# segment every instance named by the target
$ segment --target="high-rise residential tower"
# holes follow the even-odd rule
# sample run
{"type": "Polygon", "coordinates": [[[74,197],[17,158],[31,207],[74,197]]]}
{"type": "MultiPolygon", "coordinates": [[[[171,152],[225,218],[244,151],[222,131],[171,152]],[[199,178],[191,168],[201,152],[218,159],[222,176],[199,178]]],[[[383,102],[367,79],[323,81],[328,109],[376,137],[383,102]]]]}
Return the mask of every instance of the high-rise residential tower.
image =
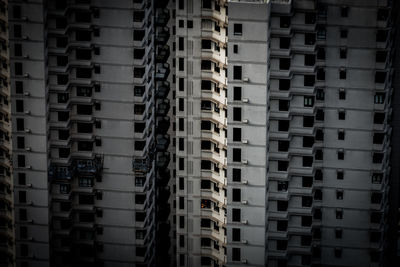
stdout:
{"type": "Polygon", "coordinates": [[[13,213],[14,209],[13,192],[12,167],[12,152],[11,115],[10,92],[9,38],[7,1],[0,1],[0,56],[1,60],[0,79],[0,92],[1,90],[0,103],[1,110],[0,119],[1,127],[0,132],[1,136],[0,159],[0,244],[0,266],[13,266],[15,258],[15,251],[14,222],[13,213]]]}
{"type": "Polygon", "coordinates": [[[273,266],[380,266],[385,245],[388,202],[388,182],[390,174],[390,158],[392,74],[392,25],[389,1],[328,1],[287,0],[283,1],[230,1],[229,6],[228,131],[228,265],[273,266]]]}
{"type": "Polygon", "coordinates": [[[197,1],[189,1],[178,0],[176,4],[176,117],[177,128],[176,133],[176,220],[177,258],[178,266],[197,266],[206,265],[222,266],[226,261],[226,210],[227,145],[226,141],[227,133],[227,55],[226,51],[227,37],[227,16],[226,1],[213,1],[209,0],[197,1]]]}
{"type": "Polygon", "coordinates": [[[155,79],[155,58],[154,5],[153,1],[58,0],[44,1],[9,1],[10,19],[11,83],[13,126],[13,170],[15,194],[16,266],[152,266],[155,261],[155,172],[155,79]]]}

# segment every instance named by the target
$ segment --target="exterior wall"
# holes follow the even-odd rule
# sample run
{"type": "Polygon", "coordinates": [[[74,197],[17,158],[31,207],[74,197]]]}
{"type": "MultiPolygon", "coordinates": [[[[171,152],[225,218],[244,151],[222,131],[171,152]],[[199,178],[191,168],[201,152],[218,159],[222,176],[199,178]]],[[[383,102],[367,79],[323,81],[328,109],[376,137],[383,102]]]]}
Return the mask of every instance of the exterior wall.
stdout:
{"type": "Polygon", "coordinates": [[[260,2],[248,3],[230,2],[228,6],[229,10],[229,16],[228,51],[229,55],[228,68],[228,181],[227,189],[228,193],[228,224],[227,231],[228,253],[228,266],[237,266],[245,264],[249,266],[265,266],[265,257],[267,222],[267,215],[265,211],[268,178],[267,174],[268,150],[268,131],[267,133],[269,99],[268,92],[269,74],[268,63],[269,53],[268,49],[269,37],[268,23],[270,8],[269,4],[260,2]],[[234,161],[232,149],[239,148],[241,153],[241,162],[234,161]],[[240,209],[241,220],[236,222],[232,216],[232,209],[240,209]],[[234,78],[234,69],[237,65],[242,67],[241,79],[234,78]],[[241,108],[241,122],[234,118],[234,108],[241,108]],[[242,33],[235,32],[235,25],[241,25],[242,33]],[[240,170],[240,178],[234,178],[234,170],[240,170]],[[239,199],[233,194],[234,189],[238,191],[240,195],[239,199]],[[233,235],[233,231],[240,231],[239,237],[233,235]],[[242,132],[239,137],[235,136],[237,131],[242,132]],[[237,90],[241,92],[239,96],[237,90]]]}
{"type": "Polygon", "coordinates": [[[50,216],[49,185],[47,177],[48,169],[48,157],[49,149],[47,141],[48,135],[48,125],[47,121],[48,111],[47,101],[49,88],[47,81],[47,70],[46,61],[47,47],[44,39],[45,31],[45,10],[43,1],[39,1],[22,4],[20,17],[13,12],[17,5],[14,1],[9,1],[9,12],[14,14],[9,21],[10,34],[11,74],[11,93],[14,97],[12,113],[13,119],[12,131],[14,141],[19,137],[24,139],[24,144],[18,147],[17,142],[13,142],[13,172],[15,191],[15,226],[17,267],[29,261],[29,266],[49,266],[50,254],[50,216]],[[23,100],[23,110],[16,110],[16,100],[23,100]],[[16,54],[15,47],[19,43],[22,47],[22,54],[16,54]],[[16,66],[22,63],[22,71],[17,73],[16,66]],[[18,27],[21,27],[21,33],[18,32],[18,27]],[[18,121],[23,124],[17,127],[18,121]]]}
{"type": "Polygon", "coordinates": [[[7,7],[8,1],[2,1],[0,4],[0,12],[1,32],[0,36],[1,44],[1,50],[0,55],[2,60],[1,77],[1,96],[0,100],[1,114],[1,135],[0,162],[1,166],[0,177],[0,201],[1,205],[0,210],[0,234],[1,240],[0,245],[2,248],[0,255],[0,266],[13,266],[15,263],[15,245],[13,209],[14,205],[13,192],[13,182],[11,166],[12,166],[11,121],[11,104],[10,100],[11,95],[10,88],[10,55],[8,47],[9,46],[8,13],[7,7]]]}
{"type": "Polygon", "coordinates": [[[46,6],[39,2],[10,2],[10,10],[19,5],[22,10],[21,18],[10,20],[10,29],[16,24],[22,24],[22,37],[11,37],[11,47],[22,42],[22,56],[12,58],[12,95],[24,101],[24,112],[13,110],[14,120],[21,118],[25,120],[25,130],[18,130],[15,121],[13,128],[14,136],[25,136],[25,149],[14,144],[14,173],[17,197],[20,191],[26,191],[27,201],[16,198],[17,264],[23,266],[47,266],[51,261],[54,265],[117,266],[145,266],[154,264],[155,210],[155,185],[154,158],[151,151],[155,147],[154,106],[154,55],[153,4],[151,0],[138,3],[123,1],[116,3],[99,0],[63,4],[63,1],[47,1],[46,6]],[[15,74],[14,63],[23,62],[23,74],[15,74]],[[16,92],[15,81],[23,81],[24,90],[23,94],[16,92]],[[134,164],[139,159],[145,159],[145,173],[134,164]],[[87,49],[90,57],[77,56],[77,49],[87,49]],[[89,39],[79,38],[77,31],[88,30],[89,39]],[[18,155],[26,155],[26,164],[22,167],[18,160],[18,155]],[[135,30],[144,30],[144,37],[134,39],[135,30]],[[21,219],[18,215],[21,209],[27,209],[27,219],[21,219]],[[79,76],[80,68],[90,69],[90,75],[79,76]],[[26,173],[26,184],[20,184],[19,173],[26,173]],[[57,38],[67,35],[68,39],[64,44],[57,43],[57,38]],[[79,129],[78,124],[90,125],[91,131],[79,129]],[[83,114],[79,107],[84,104],[91,113],[83,114]],[[21,227],[27,227],[27,236],[21,237],[21,227]],[[68,74],[67,82],[61,82],[59,75],[68,74]],[[60,119],[59,112],[69,112],[64,120],[60,119]],[[137,123],[145,122],[145,129],[139,130],[137,123]],[[92,92],[82,95],[81,86],[92,92]],[[136,55],[137,50],[143,48],[143,56],[136,55]],[[77,12],[87,12],[79,20],[77,12]],[[138,94],[138,86],[143,86],[144,90],[138,94]],[[60,129],[66,132],[66,136],[61,137],[60,129]],[[143,110],[136,106],[145,104],[143,110]],[[144,72],[136,71],[143,68],[144,72]]]}
{"type": "Polygon", "coordinates": [[[176,198],[177,208],[176,214],[177,224],[177,260],[179,266],[188,266],[211,265],[220,266],[226,263],[226,163],[226,63],[226,31],[227,21],[225,5],[225,1],[210,1],[210,6],[203,6],[203,1],[189,1],[176,1],[176,55],[177,107],[182,100],[183,106],[177,109],[176,115],[177,133],[176,131],[177,144],[182,141],[182,147],[177,146],[176,157],[177,167],[176,184],[181,180],[182,187],[177,188],[176,198]],[[202,81],[211,82],[215,85],[210,88],[202,87],[202,81]],[[183,38],[183,47],[179,47],[179,38],[183,38]],[[202,49],[202,39],[209,44],[202,49]],[[202,149],[202,141],[207,143],[202,149]],[[206,121],[201,128],[202,120],[206,121]]]}

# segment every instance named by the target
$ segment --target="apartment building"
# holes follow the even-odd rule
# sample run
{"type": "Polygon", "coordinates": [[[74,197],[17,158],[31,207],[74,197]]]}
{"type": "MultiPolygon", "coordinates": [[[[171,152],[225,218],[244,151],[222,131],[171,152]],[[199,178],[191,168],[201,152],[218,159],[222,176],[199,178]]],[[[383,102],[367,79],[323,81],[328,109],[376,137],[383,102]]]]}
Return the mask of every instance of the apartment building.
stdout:
{"type": "Polygon", "coordinates": [[[8,7],[9,13],[12,110],[13,157],[15,208],[16,266],[149,266],[155,263],[155,225],[156,171],[155,160],[156,140],[155,83],[157,79],[155,59],[154,1],[136,0],[132,1],[80,0],[39,1],[9,1],[8,7]]]}
{"type": "Polygon", "coordinates": [[[175,56],[176,66],[176,144],[176,220],[177,258],[178,266],[198,266],[204,265],[223,266],[226,262],[226,217],[227,141],[227,89],[227,55],[226,51],[227,39],[227,14],[226,1],[215,1],[207,0],[199,1],[187,0],[177,0],[176,5],[176,34],[175,38],[176,46],[175,56]]]}
{"type": "Polygon", "coordinates": [[[381,266],[386,242],[390,158],[392,74],[392,29],[390,1],[330,1],[287,0],[283,1],[229,1],[229,24],[228,127],[229,131],[228,146],[228,266],[242,265],[259,266],[381,266]]]}
{"type": "Polygon", "coordinates": [[[8,27],[8,18],[7,1],[0,1],[0,40],[1,44],[0,51],[1,64],[0,69],[0,89],[1,95],[0,99],[1,119],[1,129],[0,166],[0,241],[0,266],[13,266],[15,258],[14,236],[13,199],[13,190],[12,167],[11,157],[12,153],[11,140],[11,116],[10,93],[10,78],[9,51],[8,46],[9,42],[8,27]]]}

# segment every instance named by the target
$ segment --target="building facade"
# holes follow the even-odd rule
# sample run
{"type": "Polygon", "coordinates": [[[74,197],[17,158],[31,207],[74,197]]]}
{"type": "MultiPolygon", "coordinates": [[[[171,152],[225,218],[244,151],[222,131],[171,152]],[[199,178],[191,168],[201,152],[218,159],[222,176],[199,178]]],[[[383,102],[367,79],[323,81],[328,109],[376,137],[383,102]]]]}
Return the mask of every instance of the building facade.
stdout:
{"type": "Polygon", "coordinates": [[[390,159],[392,72],[391,56],[393,52],[391,34],[393,27],[390,17],[390,2],[386,1],[315,1],[288,1],[262,3],[229,2],[229,99],[232,103],[228,118],[228,125],[230,136],[228,164],[231,174],[228,178],[228,206],[232,204],[228,211],[228,265],[273,266],[381,266],[385,247],[388,204],[388,184],[390,173],[390,159]],[[255,231],[262,230],[262,220],[265,220],[265,244],[255,231]],[[256,205],[262,203],[265,198],[264,212],[259,212],[256,205]],[[258,246],[265,251],[264,255],[255,252],[258,246]],[[253,136],[258,123],[262,124],[255,137],[253,136]],[[259,79],[258,70],[267,81],[259,79]],[[260,101],[267,106],[256,106],[260,101]],[[259,140],[262,145],[256,153],[259,140]],[[242,178],[235,176],[241,171],[242,178]]]}
{"type": "Polygon", "coordinates": [[[78,0],[74,1],[10,1],[8,8],[12,15],[9,20],[11,60],[11,91],[13,98],[13,152],[16,234],[16,266],[152,266],[155,262],[156,160],[154,156],[156,147],[155,70],[155,48],[154,1],[126,1],[78,0]]]}

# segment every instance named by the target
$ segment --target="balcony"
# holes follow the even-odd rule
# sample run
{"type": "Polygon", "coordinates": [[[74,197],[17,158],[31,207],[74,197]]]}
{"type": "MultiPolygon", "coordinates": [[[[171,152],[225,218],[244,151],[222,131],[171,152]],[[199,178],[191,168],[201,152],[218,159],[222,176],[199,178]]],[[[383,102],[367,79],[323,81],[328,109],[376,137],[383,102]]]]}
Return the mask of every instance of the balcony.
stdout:
{"type": "Polygon", "coordinates": [[[158,170],[158,174],[157,177],[158,181],[158,185],[162,187],[166,187],[167,186],[169,181],[171,177],[171,174],[169,169],[168,168],[163,170],[158,170]]]}
{"type": "Polygon", "coordinates": [[[163,45],[165,46],[157,46],[156,57],[155,55],[156,63],[165,63],[167,61],[170,54],[170,47],[167,45],[163,45]]]}
{"type": "Polygon", "coordinates": [[[158,152],[157,155],[156,163],[156,167],[160,169],[165,169],[167,168],[170,161],[170,154],[167,152],[158,152]]]}
{"type": "Polygon", "coordinates": [[[161,134],[166,134],[170,126],[170,118],[168,117],[157,117],[156,129],[156,133],[161,134]]]}
{"type": "Polygon", "coordinates": [[[168,135],[157,135],[156,140],[156,150],[159,151],[163,152],[167,151],[168,148],[170,143],[170,136],[168,135]]]}
{"type": "Polygon", "coordinates": [[[170,103],[168,99],[165,99],[161,101],[157,104],[156,115],[157,116],[161,116],[163,117],[167,115],[170,108],[170,103]]]}
{"type": "Polygon", "coordinates": [[[48,171],[48,175],[49,179],[65,179],[69,180],[73,177],[75,172],[75,168],[70,166],[59,166],[51,165],[48,171]]]}
{"type": "Polygon", "coordinates": [[[156,95],[155,93],[156,98],[160,98],[163,99],[167,97],[169,93],[170,89],[170,83],[167,81],[157,81],[156,86],[156,95]]]}
{"type": "Polygon", "coordinates": [[[156,22],[156,26],[166,26],[170,18],[170,13],[168,9],[163,9],[159,8],[161,9],[157,9],[156,14],[156,19],[155,24],[156,22]]]}
{"type": "Polygon", "coordinates": [[[133,170],[134,172],[143,173],[147,173],[150,169],[151,168],[151,164],[149,158],[134,158],[132,164],[133,170]]]}
{"type": "Polygon", "coordinates": [[[165,45],[167,42],[170,36],[169,28],[167,27],[157,27],[156,30],[156,44],[158,44],[165,45]]]}
{"type": "Polygon", "coordinates": [[[168,63],[159,63],[156,65],[156,69],[155,80],[158,81],[165,81],[167,79],[170,72],[170,67],[168,63]]]}
{"type": "Polygon", "coordinates": [[[94,175],[98,173],[102,169],[103,165],[103,159],[99,157],[97,157],[93,159],[79,159],[75,161],[75,167],[77,172],[81,174],[90,174],[94,175]]]}

